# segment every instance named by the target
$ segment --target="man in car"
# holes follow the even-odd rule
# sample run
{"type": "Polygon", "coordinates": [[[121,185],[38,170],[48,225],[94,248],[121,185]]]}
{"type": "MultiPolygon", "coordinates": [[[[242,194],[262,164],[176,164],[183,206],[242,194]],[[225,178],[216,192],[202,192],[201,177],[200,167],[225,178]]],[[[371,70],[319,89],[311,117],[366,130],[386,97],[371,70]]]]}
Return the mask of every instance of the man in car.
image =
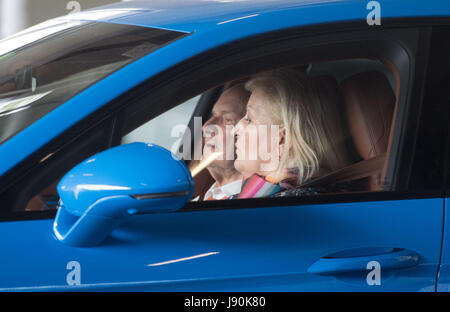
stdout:
{"type": "Polygon", "coordinates": [[[215,181],[203,197],[203,200],[218,200],[225,199],[232,195],[240,193],[242,181],[242,176],[234,167],[234,139],[231,133],[232,129],[245,114],[246,110],[246,105],[251,93],[245,90],[244,83],[240,82],[230,85],[221,95],[213,108],[211,116],[203,125],[202,129],[204,138],[206,138],[203,150],[203,158],[205,159],[213,153],[221,152],[221,156],[208,165],[207,169],[215,181]]]}

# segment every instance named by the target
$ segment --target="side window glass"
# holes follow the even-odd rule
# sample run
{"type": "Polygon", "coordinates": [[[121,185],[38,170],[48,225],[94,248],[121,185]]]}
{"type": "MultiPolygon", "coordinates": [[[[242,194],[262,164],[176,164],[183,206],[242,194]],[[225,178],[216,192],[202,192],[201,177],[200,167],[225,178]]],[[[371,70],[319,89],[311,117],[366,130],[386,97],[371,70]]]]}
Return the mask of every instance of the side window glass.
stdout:
{"type": "Polygon", "coordinates": [[[184,135],[184,129],[185,131],[200,97],[199,95],[175,107],[152,119],[134,130],[123,137],[121,143],[122,144],[137,142],[142,142],[156,144],[170,150],[174,148],[174,144],[180,141],[179,137],[184,135]]]}
{"type": "MultiPolygon", "coordinates": [[[[201,142],[201,148],[190,155],[183,154],[183,159],[190,161],[190,169],[195,181],[193,201],[271,197],[282,197],[391,190],[391,186],[386,182],[386,165],[388,161],[397,97],[398,78],[382,60],[347,59],[313,63],[306,66],[276,69],[236,79],[225,84],[219,97],[211,103],[201,122],[201,131],[194,131],[201,138],[195,138],[188,146],[201,142]]],[[[197,101],[197,97],[144,124],[124,137],[122,143],[141,141],[157,144],[174,151],[173,143],[180,139],[180,134],[174,135],[174,127],[178,124],[188,124],[192,116],[192,101],[197,101]]],[[[191,152],[191,148],[180,148],[191,152]]]]}
{"type": "Polygon", "coordinates": [[[9,206],[13,206],[13,211],[35,211],[56,210],[59,202],[59,196],[57,190],[57,186],[61,178],[72,168],[87,158],[108,148],[113,126],[113,118],[109,118],[100,124],[88,130],[83,134],[64,146],[55,153],[50,153],[41,160],[38,166],[22,177],[23,180],[16,184],[17,186],[5,194],[5,198],[9,197],[13,200],[8,200],[9,206]]]}

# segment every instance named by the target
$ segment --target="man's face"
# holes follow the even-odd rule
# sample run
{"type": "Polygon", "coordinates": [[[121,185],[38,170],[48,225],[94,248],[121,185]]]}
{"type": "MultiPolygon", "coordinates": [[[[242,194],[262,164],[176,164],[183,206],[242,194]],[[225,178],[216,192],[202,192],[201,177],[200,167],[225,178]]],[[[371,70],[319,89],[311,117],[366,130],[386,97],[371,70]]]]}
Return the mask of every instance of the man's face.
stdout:
{"type": "Polygon", "coordinates": [[[236,86],[224,91],[214,106],[212,112],[212,116],[204,124],[202,128],[205,141],[203,152],[204,159],[215,152],[220,152],[223,154],[217,159],[208,166],[213,167],[230,168],[234,167],[234,139],[231,131],[238,121],[244,116],[247,102],[246,91],[240,86],[236,86]]]}

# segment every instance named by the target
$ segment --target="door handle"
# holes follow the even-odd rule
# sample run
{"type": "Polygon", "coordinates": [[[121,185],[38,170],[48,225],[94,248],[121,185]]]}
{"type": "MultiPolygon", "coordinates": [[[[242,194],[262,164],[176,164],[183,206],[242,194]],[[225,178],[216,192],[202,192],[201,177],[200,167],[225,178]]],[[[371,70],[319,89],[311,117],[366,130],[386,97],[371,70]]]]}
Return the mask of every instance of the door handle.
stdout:
{"type": "Polygon", "coordinates": [[[307,271],[309,273],[321,275],[333,275],[341,273],[346,273],[350,272],[363,271],[367,271],[367,264],[372,261],[377,261],[380,265],[381,269],[386,270],[401,269],[415,266],[419,263],[420,255],[414,251],[398,248],[394,248],[391,252],[379,254],[359,256],[343,257],[342,256],[338,257],[329,256],[321,258],[312,264],[307,271]]]}

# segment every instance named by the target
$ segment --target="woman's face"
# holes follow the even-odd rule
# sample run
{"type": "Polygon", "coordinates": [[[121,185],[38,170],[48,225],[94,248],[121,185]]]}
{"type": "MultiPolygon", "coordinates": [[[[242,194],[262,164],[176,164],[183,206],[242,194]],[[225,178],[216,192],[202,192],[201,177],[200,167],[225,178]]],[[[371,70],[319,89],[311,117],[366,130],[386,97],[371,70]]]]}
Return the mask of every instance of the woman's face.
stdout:
{"type": "Polygon", "coordinates": [[[282,130],[282,126],[274,124],[265,104],[263,94],[257,87],[251,94],[247,107],[246,114],[238,123],[234,129],[236,155],[236,159],[234,163],[235,168],[246,178],[256,173],[265,176],[274,174],[278,168],[280,156],[280,150],[282,150],[284,139],[284,135],[282,130]]]}

